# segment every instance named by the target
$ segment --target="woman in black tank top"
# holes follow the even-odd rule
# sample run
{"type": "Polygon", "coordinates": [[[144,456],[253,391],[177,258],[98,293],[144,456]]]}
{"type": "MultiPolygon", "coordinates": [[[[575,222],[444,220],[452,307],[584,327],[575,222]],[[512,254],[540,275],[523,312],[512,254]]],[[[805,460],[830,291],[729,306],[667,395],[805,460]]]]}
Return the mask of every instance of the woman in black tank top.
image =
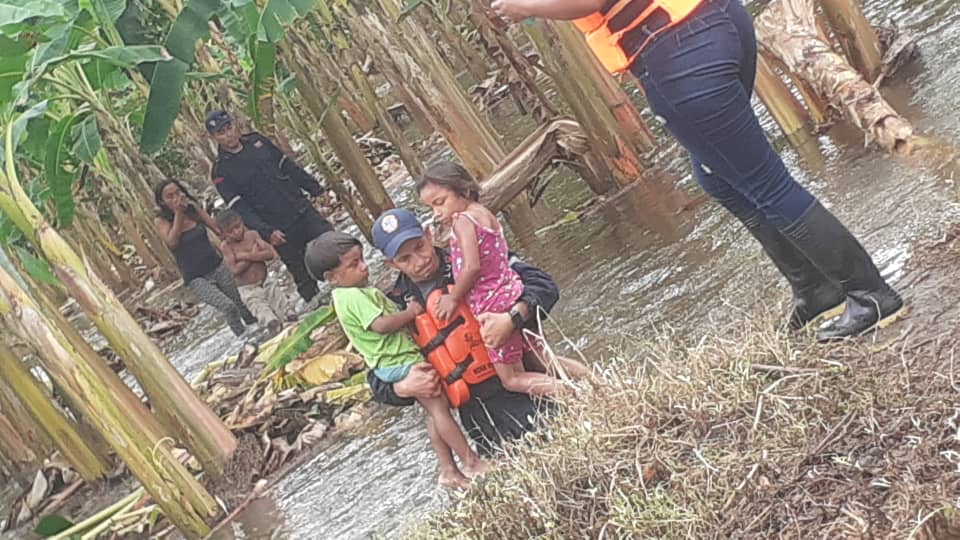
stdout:
{"type": "Polygon", "coordinates": [[[220,232],[215,223],[198,202],[178,180],[166,179],[155,187],[155,199],[159,209],[155,224],[156,229],[174,255],[185,283],[200,300],[218,309],[225,317],[228,324],[236,336],[243,335],[245,328],[244,323],[251,324],[257,321],[242,301],[231,273],[224,263],[221,256],[211,243],[207,234],[208,229],[218,236],[220,232]]]}

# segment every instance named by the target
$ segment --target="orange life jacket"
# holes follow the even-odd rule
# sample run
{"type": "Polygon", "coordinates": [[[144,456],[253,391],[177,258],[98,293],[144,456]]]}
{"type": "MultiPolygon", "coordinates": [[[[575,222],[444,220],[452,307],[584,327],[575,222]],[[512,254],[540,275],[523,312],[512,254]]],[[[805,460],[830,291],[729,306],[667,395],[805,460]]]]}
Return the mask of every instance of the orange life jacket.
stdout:
{"type": "Polygon", "coordinates": [[[458,408],[470,399],[469,385],[480,383],[495,375],[495,370],[489,359],[487,349],[481,337],[479,324],[465,302],[461,302],[451,319],[445,323],[440,321],[433,315],[444,291],[437,289],[428,296],[424,312],[415,318],[413,338],[430,364],[438,373],[440,380],[451,406],[458,408]]]}
{"type": "Polygon", "coordinates": [[[605,68],[612,73],[619,73],[627,70],[651,37],[682,22],[701,4],[703,0],[608,0],[600,11],[573,21],[577,28],[584,33],[588,44],[605,68]],[[621,44],[622,39],[627,33],[636,29],[649,20],[660,9],[659,20],[668,22],[663,25],[651,30],[639,47],[632,53],[625,52],[621,44]]]}

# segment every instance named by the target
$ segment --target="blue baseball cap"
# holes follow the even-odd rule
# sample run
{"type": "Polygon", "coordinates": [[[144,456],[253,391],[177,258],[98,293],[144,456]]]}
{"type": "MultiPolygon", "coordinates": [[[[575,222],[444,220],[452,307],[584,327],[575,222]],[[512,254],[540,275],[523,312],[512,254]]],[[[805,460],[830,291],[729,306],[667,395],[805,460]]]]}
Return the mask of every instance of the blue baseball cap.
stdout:
{"type": "Polygon", "coordinates": [[[423,227],[413,212],[403,208],[394,208],[383,213],[376,220],[372,228],[373,244],[388,258],[395,257],[400,248],[406,241],[424,236],[423,227]]]}

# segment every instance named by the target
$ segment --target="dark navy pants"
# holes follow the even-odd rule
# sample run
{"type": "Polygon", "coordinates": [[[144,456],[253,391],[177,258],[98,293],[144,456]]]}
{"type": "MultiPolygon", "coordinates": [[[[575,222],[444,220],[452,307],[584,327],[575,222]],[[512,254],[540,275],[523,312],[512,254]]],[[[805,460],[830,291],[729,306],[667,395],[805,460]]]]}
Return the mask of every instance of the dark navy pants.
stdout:
{"type": "Polygon", "coordinates": [[[652,111],[664,121],[667,129],[690,153],[695,177],[703,188],[734,215],[743,219],[759,210],[779,230],[797,221],[816,199],[792,178],[781,159],[769,143],[751,106],[750,100],[756,72],[757,44],[751,18],[738,0],[704,0],[704,4],[684,22],[653,37],[630,68],[642,84],[652,111]]]}

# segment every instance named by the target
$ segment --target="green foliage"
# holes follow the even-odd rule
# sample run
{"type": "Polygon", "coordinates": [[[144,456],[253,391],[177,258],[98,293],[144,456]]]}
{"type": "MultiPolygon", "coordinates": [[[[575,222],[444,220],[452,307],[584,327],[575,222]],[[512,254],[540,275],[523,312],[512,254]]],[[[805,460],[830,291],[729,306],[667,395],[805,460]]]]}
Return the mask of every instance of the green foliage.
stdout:
{"type": "Polygon", "coordinates": [[[0,28],[6,29],[30,19],[37,17],[61,17],[66,14],[62,4],[51,0],[0,0],[0,28]]]}
{"type": "Polygon", "coordinates": [[[276,43],[283,39],[285,26],[290,24],[300,17],[309,13],[314,8],[315,0],[269,0],[261,13],[260,19],[257,30],[257,40],[276,43]]]}
{"type": "Polygon", "coordinates": [[[155,153],[161,148],[169,133],[179,112],[187,73],[194,60],[196,42],[208,35],[207,23],[212,16],[223,7],[221,0],[189,0],[174,22],[166,39],[165,44],[174,58],[171,61],[158,65],[153,74],[140,143],[141,151],[150,154],[155,153]]]}
{"type": "Polygon", "coordinates": [[[97,2],[102,6],[102,11],[108,18],[110,22],[116,21],[122,15],[126,8],[127,4],[127,0],[79,0],[79,8],[89,11],[92,14],[97,15],[98,11],[95,5],[97,2]]]}
{"type": "Polygon", "coordinates": [[[42,518],[34,530],[34,533],[41,537],[46,538],[54,536],[70,528],[74,525],[71,521],[57,514],[52,514],[42,518]]]}
{"type": "Polygon", "coordinates": [[[265,377],[292,361],[309,349],[313,343],[309,336],[315,329],[331,322],[337,317],[331,306],[325,306],[312,313],[301,322],[290,336],[282,341],[267,361],[266,367],[262,370],[265,377]]]}
{"type": "Polygon", "coordinates": [[[72,146],[70,140],[74,125],[81,119],[78,115],[70,115],[57,122],[52,126],[45,153],[43,174],[54,200],[57,211],[58,221],[62,227],[69,226],[72,222],[75,210],[72,192],[74,174],[67,171],[70,161],[69,151],[72,146]]]}
{"type": "Polygon", "coordinates": [[[253,40],[252,46],[254,62],[254,68],[251,73],[252,81],[251,85],[253,94],[250,105],[253,112],[254,122],[261,122],[260,104],[262,99],[273,94],[276,83],[275,73],[276,65],[277,45],[272,42],[253,40]]]}
{"type": "Polygon", "coordinates": [[[14,248],[24,270],[33,279],[41,283],[52,285],[59,287],[63,287],[62,282],[56,277],[48,263],[44,260],[35,256],[35,255],[23,247],[19,246],[15,246],[14,248]]]}
{"type": "Polygon", "coordinates": [[[85,117],[83,121],[72,129],[72,136],[75,141],[72,149],[75,157],[81,161],[88,164],[92,164],[95,157],[99,151],[102,144],[95,115],[90,114],[85,117]]]}

